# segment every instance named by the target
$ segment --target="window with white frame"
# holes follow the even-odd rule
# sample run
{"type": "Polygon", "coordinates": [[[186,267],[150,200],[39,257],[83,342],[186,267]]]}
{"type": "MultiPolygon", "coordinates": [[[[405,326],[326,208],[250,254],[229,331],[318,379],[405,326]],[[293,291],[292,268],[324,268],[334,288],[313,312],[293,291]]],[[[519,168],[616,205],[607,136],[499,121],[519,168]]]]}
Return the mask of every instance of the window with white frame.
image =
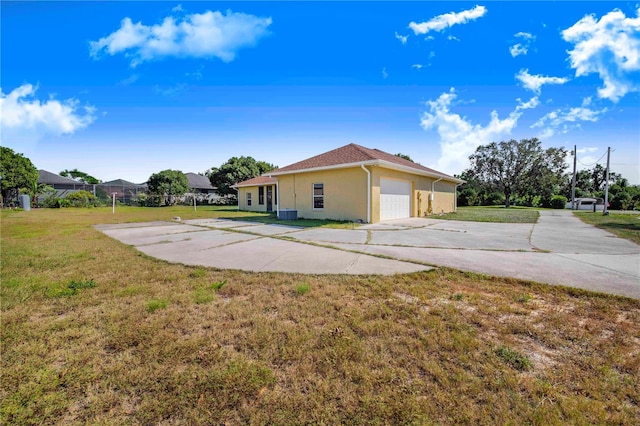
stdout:
{"type": "Polygon", "coordinates": [[[263,186],[258,187],[259,191],[258,198],[259,198],[258,203],[260,205],[264,205],[264,191],[265,187],[263,186]]]}
{"type": "Polygon", "coordinates": [[[251,206],[252,199],[251,198],[251,194],[252,196],[251,192],[247,192],[246,195],[246,204],[247,206],[251,206]]]}
{"type": "Polygon", "coordinates": [[[313,186],[313,209],[323,209],[324,207],[324,184],[322,183],[314,183],[313,186]]]}

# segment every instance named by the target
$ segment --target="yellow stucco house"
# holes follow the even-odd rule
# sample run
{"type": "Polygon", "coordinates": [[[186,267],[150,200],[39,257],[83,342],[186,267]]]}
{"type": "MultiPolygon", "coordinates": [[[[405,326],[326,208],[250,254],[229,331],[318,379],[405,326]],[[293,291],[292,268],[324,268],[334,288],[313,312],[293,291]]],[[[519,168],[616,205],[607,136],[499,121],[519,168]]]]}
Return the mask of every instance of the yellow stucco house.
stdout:
{"type": "Polygon", "coordinates": [[[270,172],[261,176],[238,183],[233,186],[238,192],[238,209],[243,210],[267,212],[275,211],[279,217],[290,216],[288,212],[297,211],[297,218],[348,220],[369,223],[392,219],[427,216],[431,214],[456,211],[456,187],[464,181],[391,154],[354,144],[350,144],[270,172]]]}

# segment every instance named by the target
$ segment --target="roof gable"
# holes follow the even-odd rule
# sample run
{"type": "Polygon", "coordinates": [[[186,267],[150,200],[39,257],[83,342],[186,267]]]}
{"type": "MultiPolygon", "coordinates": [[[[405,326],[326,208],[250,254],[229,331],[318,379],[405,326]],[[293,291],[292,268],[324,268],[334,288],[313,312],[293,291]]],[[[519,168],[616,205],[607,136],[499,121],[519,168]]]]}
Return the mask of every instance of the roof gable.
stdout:
{"type": "Polygon", "coordinates": [[[138,187],[145,186],[145,184],[138,184],[134,183],[121,179],[117,179],[115,180],[101,183],[99,186],[113,186],[134,187],[138,187]]]}
{"type": "Polygon", "coordinates": [[[37,171],[39,175],[37,183],[41,184],[56,185],[82,185],[85,183],[76,181],[70,178],[64,177],[54,173],[42,169],[37,171]]]}
{"type": "Polygon", "coordinates": [[[196,189],[207,189],[211,190],[216,189],[212,186],[208,177],[194,173],[188,172],[190,173],[185,173],[188,181],[189,188],[196,189]]]}

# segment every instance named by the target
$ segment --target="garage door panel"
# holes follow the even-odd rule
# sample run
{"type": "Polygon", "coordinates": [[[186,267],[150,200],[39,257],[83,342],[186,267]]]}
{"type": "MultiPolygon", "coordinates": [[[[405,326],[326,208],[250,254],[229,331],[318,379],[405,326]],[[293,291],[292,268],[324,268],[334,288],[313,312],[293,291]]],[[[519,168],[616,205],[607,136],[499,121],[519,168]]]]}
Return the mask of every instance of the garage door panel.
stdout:
{"type": "Polygon", "coordinates": [[[411,199],[411,182],[388,179],[380,179],[380,220],[386,220],[404,218],[410,217],[411,199]]]}

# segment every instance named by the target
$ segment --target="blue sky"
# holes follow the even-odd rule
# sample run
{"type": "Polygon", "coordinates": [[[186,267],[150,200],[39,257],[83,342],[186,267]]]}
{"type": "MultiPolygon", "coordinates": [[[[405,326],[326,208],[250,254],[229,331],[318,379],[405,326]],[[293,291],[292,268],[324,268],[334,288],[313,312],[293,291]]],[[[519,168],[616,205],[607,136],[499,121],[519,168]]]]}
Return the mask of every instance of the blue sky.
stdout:
{"type": "Polygon", "coordinates": [[[450,174],[460,174],[476,147],[493,141],[538,137],[545,146],[577,147],[579,168],[605,163],[607,146],[612,148],[611,169],[640,184],[640,5],[636,2],[84,2],[1,2],[1,144],[29,157],[36,167],[54,172],[75,167],[104,181],[120,178],[140,183],[165,168],[199,173],[241,154],[283,166],[349,143],[410,155],[416,161],[450,174]]]}

